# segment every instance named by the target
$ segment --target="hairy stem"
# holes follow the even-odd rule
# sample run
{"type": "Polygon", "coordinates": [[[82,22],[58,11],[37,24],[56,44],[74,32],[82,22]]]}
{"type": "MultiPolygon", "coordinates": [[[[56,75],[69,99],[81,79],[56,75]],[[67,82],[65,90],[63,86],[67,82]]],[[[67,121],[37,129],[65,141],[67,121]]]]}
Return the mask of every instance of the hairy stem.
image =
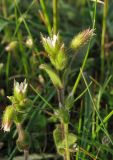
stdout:
{"type": "Polygon", "coordinates": [[[64,134],[65,138],[66,150],[65,148],[66,152],[66,160],[70,160],[70,155],[68,143],[68,124],[64,124],[64,134]]]}
{"type": "Polygon", "coordinates": [[[29,156],[29,151],[28,150],[24,150],[24,160],[28,160],[29,156]]]}
{"type": "MultiPolygon", "coordinates": [[[[21,140],[21,143],[24,139],[24,131],[22,127],[21,123],[17,123],[16,125],[18,133],[18,138],[20,142],[21,140]]],[[[28,160],[29,158],[29,151],[26,147],[24,150],[24,160],[28,160]]]]}
{"type": "MultiPolygon", "coordinates": [[[[65,152],[63,156],[64,160],[70,160],[70,155],[68,143],[68,124],[65,124],[65,123],[61,121],[61,125],[62,139],[65,139],[65,152]]],[[[64,89],[60,90],[57,91],[58,95],[59,107],[64,107],[64,89]]]]}

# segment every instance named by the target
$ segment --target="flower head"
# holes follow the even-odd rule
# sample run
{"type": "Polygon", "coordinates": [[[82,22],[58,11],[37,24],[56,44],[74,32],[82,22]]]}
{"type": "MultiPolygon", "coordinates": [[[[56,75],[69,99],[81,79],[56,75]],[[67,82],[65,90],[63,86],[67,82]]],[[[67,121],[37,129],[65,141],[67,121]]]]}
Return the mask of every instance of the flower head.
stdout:
{"type": "Polygon", "coordinates": [[[45,44],[49,46],[47,47],[50,47],[55,48],[57,44],[58,42],[59,44],[59,35],[57,34],[58,35],[53,35],[53,37],[47,37],[47,38],[42,36],[42,40],[44,47],[45,45],[45,44]]]}
{"type": "Polygon", "coordinates": [[[28,37],[26,41],[26,45],[28,48],[32,48],[33,46],[33,41],[31,37],[28,37]]]}
{"type": "Polygon", "coordinates": [[[20,83],[14,80],[14,97],[19,100],[21,100],[26,97],[27,88],[28,84],[26,82],[26,78],[24,81],[19,84],[20,83]]]}
{"type": "Polygon", "coordinates": [[[6,107],[6,108],[3,115],[2,122],[2,127],[4,131],[9,132],[12,124],[13,123],[14,113],[14,108],[11,106],[10,106],[6,107]]]}
{"type": "Polygon", "coordinates": [[[84,30],[84,31],[79,33],[79,34],[74,37],[71,43],[71,48],[75,49],[75,50],[80,48],[86,44],[94,34],[94,29],[89,29],[91,28],[84,30]]]}
{"type": "Polygon", "coordinates": [[[48,58],[49,57],[51,62],[57,70],[61,70],[65,68],[67,60],[67,55],[66,57],[64,43],[61,43],[59,38],[59,34],[56,35],[51,36],[53,37],[47,37],[47,38],[42,36],[42,42],[46,52],[48,54],[48,58]]]}

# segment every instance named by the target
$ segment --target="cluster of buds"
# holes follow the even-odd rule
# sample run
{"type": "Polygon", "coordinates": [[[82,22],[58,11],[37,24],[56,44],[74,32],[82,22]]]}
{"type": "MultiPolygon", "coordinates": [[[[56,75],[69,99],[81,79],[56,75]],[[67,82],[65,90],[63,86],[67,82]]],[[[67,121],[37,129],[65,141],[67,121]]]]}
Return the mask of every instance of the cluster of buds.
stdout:
{"type": "Polygon", "coordinates": [[[15,123],[19,123],[17,122],[21,123],[23,119],[23,114],[21,113],[26,113],[26,110],[29,109],[30,105],[31,107],[31,102],[27,97],[27,89],[28,83],[27,85],[26,80],[23,80],[25,81],[20,83],[20,85],[18,82],[14,81],[14,95],[12,96],[7,97],[9,98],[9,100],[13,103],[9,106],[7,106],[4,112],[3,117],[2,123],[2,127],[4,130],[5,131],[10,131],[10,128],[13,122],[15,123]]]}
{"type": "Polygon", "coordinates": [[[50,59],[50,60],[54,67],[58,70],[63,70],[65,68],[67,61],[67,56],[65,52],[65,48],[63,43],[61,43],[59,38],[59,34],[55,35],[51,36],[53,37],[47,37],[47,38],[42,36],[42,42],[44,47],[47,54],[50,59]]]}
{"type": "Polygon", "coordinates": [[[83,32],[81,32],[73,38],[73,39],[70,46],[72,46],[70,47],[76,50],[80,48],[86,44],[94,34],[94,29],[88,29],[84,30],[83,32]]]}
{"type": "Polygon", "coordinates": [[[29,36],[26,40],[26,45],[28,48],[32,48],[33,46],[33,39],[30,37],[29,36]]]}
{"type": "Polygon", "coordinates": [[[19,84],[20,83],[14,80],[14,94],[15,100],[16,98],[19,102],[20,101],[26,98],[27,90],[28,83],[27,85],[26,80],[25,78],[24,82],[22,82],[19,84]]]}
{"type": "Polygon", "coordinates": [[[8,97],[9,99],[12,103],[10,106],[7,106],[4,112],[2,120],[2,127],[4,131],[9,132],[11,127],[14,122],[17,128],[18,134],[17,145],[18,149],[22,151],[23,150],[25,150],[29,148],[29,136],[27,132],[23,130],[22,125],[23,120],[24,116],[23,112],[24,113],[26,113],[27,110],[32,106],[31,103],[31,99],[30,101],[27,97],[27,89],[28,83],[27,85],[26,81],[25,79],[23,83],[22,81],[19,85],[19,82],[14,81],[14,83],[13,96],[8,97]]]}

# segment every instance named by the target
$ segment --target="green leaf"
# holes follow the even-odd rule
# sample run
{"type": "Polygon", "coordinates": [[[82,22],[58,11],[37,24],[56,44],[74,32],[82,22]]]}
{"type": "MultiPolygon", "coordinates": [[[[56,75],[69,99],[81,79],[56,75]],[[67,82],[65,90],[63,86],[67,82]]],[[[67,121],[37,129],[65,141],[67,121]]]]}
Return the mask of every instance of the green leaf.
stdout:
{"type": "MultiPolygon", "coordinates": [[[[56,129],[53,131],[53,135],[55,144],[57,149],[57,152],[62,155],[63,155],[66,147],[65,143],[66,144],[65,140],[66,142],[65,138],[62,137],[62,130],[60,125],[57,125],[56,129]]],[[[68,133],[68,146],[71,147],[77,140],[76,134],[75,136],[73,133],[68,133]]]]}
{"type": "Polygon", "coordinates": [[[8,23],[8,22],[3,19],[0,18],[0,33],[8,23]]]}
{"type": "Polygon", "coordinates": [[[59,125],[57,125],[55,130],[53,132],[53,136],[54,140],[57,150],[57,152],[61,155],[65,154],[64,153],[64,146],[62,146],[62,141],[63,141],[62,137],[61,126],[59,125]]]}
{"type": "Polygon", "coordinates": [[[46,64],[42,64],[41,66],[40,64],[40,68],[46,71],[48,74],[55,87],[58,89],[62,89],[63,87],[63,85],[59,77],[56,72],[52,69],[50,68],[51,67],[46,64]]]}
{"type": "Polygon", "coordinates": [[[59,108],[61,109],[54,110],[55,115],[59,120],[60,118],[60,122],[61,121],[64,123],[69,123],[69,114],[68,110],[67,110],[64,108],[59,108]]]}
{"type": "Polygon", "coordinates": [[[70,110],[73,106],[74,104],[74,97],[70,95],[65,99],[65,105],[66,109],[70,110]]]}
{"type": "MultiPolygon", "coordinates": [[[[68,133],[68,145],[69,147],[73,145],[77,140],[77,136],[72,133],[68,133]]],[[[65,145],[65,138],[62,143],[62,145],[65,145]]]]}
{"type": "Polygon", "coordinates": [[[23,151],[28,149],[30,145],[30,137],[28,132],[23,130],[22,133],[22,135],[19,135],[19,136],[16,142],[17,147],[19,151],[23,151]]]}

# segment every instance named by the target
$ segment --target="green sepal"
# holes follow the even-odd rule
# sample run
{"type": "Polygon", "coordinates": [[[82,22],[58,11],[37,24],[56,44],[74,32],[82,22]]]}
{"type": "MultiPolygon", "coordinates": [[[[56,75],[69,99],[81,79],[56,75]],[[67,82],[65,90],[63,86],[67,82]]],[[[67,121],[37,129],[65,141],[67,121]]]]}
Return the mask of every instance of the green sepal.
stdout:
{"type": "Polygon", "coordinates": [[[7,96],[7,97],[12,103],[13,104],[17,103],[17,101],[14,96],[7,96]]]}
{"type": "Polygon", "coordinates": [[[59,51],[59,52],[56,56],[55,58],[51,57],[50,58],[51,63],[52,63],[57,70],[62,70],[66,67],[67,61],[67,57],[64,52],[59,51]]]}
{"type": "Polygon", "coordinates": [[[30,110],[28,109],[32,107],[32,101],[30,99],[26,98],[24,99],[21,101],[20,100],[20,104],[19,102],[16,106],[15,104],[16,108],[16,111],[20,112],[25,113],[30,110]]]}
{"type": "Polygon", "coordinates": [[[46,71],[48,74],[51,80],[56,88],[61,89],[63,88],[63,85],[59,77],[56,72],[52,69],[51,68],[50,66],[46,64],[42,64],[41,66],[40,64],[40,68],[46,71]]]}
{"type": "Polygon", "coordinates": [[[25,114],[15,111],[14,123],[17,124],[18,123],[22,123],[24,119],[25,115],[25,114]]]}
{"type": "Polygon", "coordinates": [[[14,88],[14,98],[17,99],[15,100],[19,102],[24,100],[26,97],[26,95],[20,92],[21,93],[17,93],[14,88]]]}

